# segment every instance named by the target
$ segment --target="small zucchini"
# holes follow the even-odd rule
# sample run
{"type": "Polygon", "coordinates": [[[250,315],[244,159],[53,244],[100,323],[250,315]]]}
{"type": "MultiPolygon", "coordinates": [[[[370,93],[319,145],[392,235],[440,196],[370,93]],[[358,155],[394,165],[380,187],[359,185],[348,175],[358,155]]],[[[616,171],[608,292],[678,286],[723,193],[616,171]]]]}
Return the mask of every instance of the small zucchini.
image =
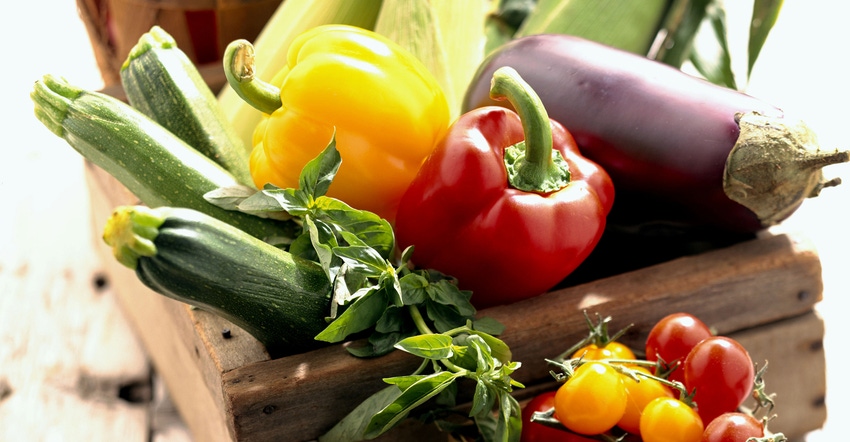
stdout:
{"type": "Polygon", "coordinates": [[[134,270],[139,280],[157,293],[200,308],[229,320],[262,342],[273,357],[309,351],[325,344],[313,338],[326,327],[325,318],[330,310],[330,283],[319,263],[300,258],[255,238],[221,221],[190,209],[165,207],[121,206],[116,209],[107,221],[103,234],[104,241],[111,246],[116,260],[134,270]]]}
{"type": "Polygon", "coordinates": [[[293,223],[263,218],[236,211],[225,210],[205,200],[204,194],[220,188],[240,185],[233,176],[172,133],[128,104],[108,95],[75,87],[63,79],[47,75],[35,83],[31,96],[35,106],[35,114],[46,127],[65,140],[84,157],[113,176],[125,186],[144,204],[151,207],[168,206],[193,208],[235,226],[260,239],[293,238],[293,223]]]}
{"type": "Polygon", "coordinates": [[[142,35],[127,57],[120,70],[121,82],[129,103],[230,172],[242,184],[253,187],[248,161],[248,150],[222,111],[214,94],[194,64],[178,46],[174,38],[158,26],[153,26],[150,31],[142,35]]]}

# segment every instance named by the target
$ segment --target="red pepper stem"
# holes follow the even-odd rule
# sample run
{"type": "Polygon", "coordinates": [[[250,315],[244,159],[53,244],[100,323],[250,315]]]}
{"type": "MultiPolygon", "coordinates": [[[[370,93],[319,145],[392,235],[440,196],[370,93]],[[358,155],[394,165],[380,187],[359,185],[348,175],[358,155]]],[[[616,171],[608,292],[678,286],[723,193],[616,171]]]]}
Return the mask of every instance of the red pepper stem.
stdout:
{"type": "Polygon", "coordinates": [[[542,101],[536,93],[520,76],[514,68],[502,67],[495,71],[491,82],[490,97],[495,100],[508,100],[520,118],[525,140],[505,149],[505,162],[510,184],[515,188],[529,192],[550,193],[566,186],[570,181],[570,172],[567,164],[558,150],[554,149],[551,123],[542,101]]]}
{"type": "Polygon", "coordinates": [[[267,82],[254,78],[254,62],[255,54],[253,45],[245,39],[232,41],[226,48],[223,59],[223,67],[229,85],[240,97],[253,107],[269,115],[282,106],[279,88],[267,82]]]}

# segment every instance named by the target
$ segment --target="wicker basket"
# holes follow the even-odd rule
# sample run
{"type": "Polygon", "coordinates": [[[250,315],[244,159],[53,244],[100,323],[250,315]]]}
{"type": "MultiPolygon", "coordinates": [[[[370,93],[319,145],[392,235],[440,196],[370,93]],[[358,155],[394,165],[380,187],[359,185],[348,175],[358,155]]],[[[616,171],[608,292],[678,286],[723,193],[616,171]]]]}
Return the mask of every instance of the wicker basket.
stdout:
{"type": "Polygon", "coordinates": [[[280,0],[77,0],[78,10],[89,34],[99,68],[106,86],[120,83],[119,70],[131,48],[137,43],[138,39],[154,25],[160,26],[175,38],[180,47],[199,67],[220,65],[224,49],[229,42],[241,38],[254,40],[280,4],[280,0]]]}

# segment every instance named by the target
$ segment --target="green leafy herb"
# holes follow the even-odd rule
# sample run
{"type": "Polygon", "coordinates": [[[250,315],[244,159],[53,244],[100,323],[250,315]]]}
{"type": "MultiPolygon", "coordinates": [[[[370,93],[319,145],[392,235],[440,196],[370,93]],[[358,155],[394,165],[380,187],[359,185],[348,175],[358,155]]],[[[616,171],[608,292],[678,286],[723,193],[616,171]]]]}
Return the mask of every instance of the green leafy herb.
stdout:
{"type": "Polygon", "coordinates": [[[470,302],[471,293],[459,289],[454,278],[431,269],[414,269],[408,264],[414,250],[409,247],[396,259],[394,234],[389,222],[370,212],[354,209],[343,202],[325,195],[342,162],[333,139],[321,154],[307,164],[301,172],[298,189],[283,189],[269,185],[251,195],[242,188],[222,189],[207,195],[208,200],[223,207],[269,217],[289,217],[300,223],[301,232],[289,245],[289,252],[319,262],[332,284],[332,303],[328,316],[328,326],[314,338],[327,342],[342,342],[355,334],[369,332],[365,345],[345,347],[356,357],[376,357],[394,350],[404,351],[422,359],[422,364],[415,373],[384,379],[390,386],[372,395],[320,439],[353,441],[376,437],[392,428],[426,402],[448,410],[454,410],[458,379],[468,379],[475,383],[476,389],[469,417],[485,432],[486,440],[518,440],[520,432],[520,409],[510,391],[523,386],[510,378],[520,363],[511,362],[511,351],[505,343],[496,337],[505,328],[493,319],[475,317],[476,311],[470,302]]]}

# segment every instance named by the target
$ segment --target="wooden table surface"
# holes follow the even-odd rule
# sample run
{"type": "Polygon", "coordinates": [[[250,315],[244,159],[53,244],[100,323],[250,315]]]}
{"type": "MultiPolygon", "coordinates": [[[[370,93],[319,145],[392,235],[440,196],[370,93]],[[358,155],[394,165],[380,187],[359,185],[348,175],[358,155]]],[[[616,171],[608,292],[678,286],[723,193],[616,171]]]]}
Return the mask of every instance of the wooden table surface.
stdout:
{"type": "MultiPolygon", "coordinates": [[[[2,159],[0,163],[0,300],[0,441],[78,440],[181,441],[192,440],[171,405],[144,352],[115,303],[108,284],[100,279],[101,264],[94,250],[102,244],[92,232],[82,158],[65,143],[43,127],[33,115],[29,93],[35,80],[48,73],[64,76],[74,84],[94,90],[103,87],[87,35],[72,0],[47,0],[35,2],[13,2],[3,14],[0,34],[7,45],[2,73],[2,159]]],[[[850,147],[843,136],[850,97],[845,61],[842,56],[850,40],[843,17],[828,0],[788,0],[755,70],[747,91],[804,118],[817,131],[823,145],[850,147]]],[[[827,167],[827,175],[844,177],[845,185],[825,190],[819,198],[807,201],[797,213],[776,230],[801,232],[815,243],[822,259],[825,294],[817,309],[825,319],[829,417],[824,428],[808,435],[805,442],[841,440],[841,417],[850,416],[850,406],[840,400],[850,394],[850,380],[840,369],[850,329],[850,309],[844,299],[850,289],[850,273],[846,269],[850,243],[846,227],[850,185],[850,165],[827,167]]]]}

